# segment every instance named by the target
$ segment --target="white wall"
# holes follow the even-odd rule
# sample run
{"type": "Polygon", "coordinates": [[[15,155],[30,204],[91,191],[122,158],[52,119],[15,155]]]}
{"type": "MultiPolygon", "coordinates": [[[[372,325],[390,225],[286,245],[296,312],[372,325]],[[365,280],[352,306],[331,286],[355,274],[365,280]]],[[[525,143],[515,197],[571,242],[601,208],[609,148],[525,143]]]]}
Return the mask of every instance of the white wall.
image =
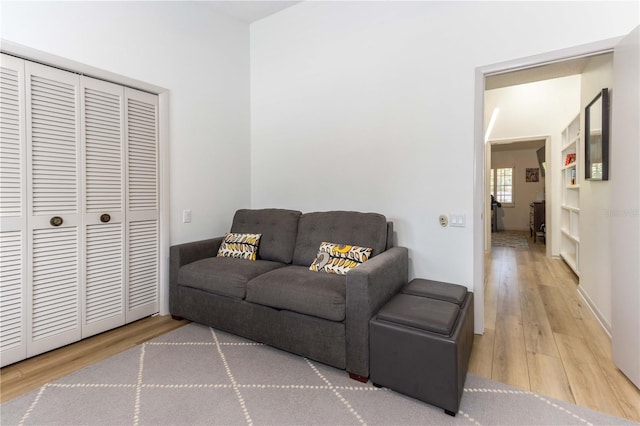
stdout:
{"type": "MultiPolygon", "coordinates": [[[[610,223],[611,217],[608,213],[612,210],[611,201],[611,186],[614,181],[590,181],[584,179],[584,171],[581,166],[579,179],[580,185],[580,257],[579,261],[580,269],[580,288],[592,307],[606,327],[610,330],[612,310],[611,303],[611,231],[610,223]]],[[[582,75],[581,94],[581,128],[584,129],[584,109],[603,88],[608,88],[611,98],[616,95],[613,85],[613,65],[611,56],[595,57],[587,64],[582,75]]],[[[584,165],[584,138],[585,130],[581,131],[580,150],[584,165]]],[[[624,184],[619,178],[618,183],[624,184]]],[[[610,167],[614,168],[610,161],[610,167]]]]}
{"type": "Polygon", "coordinates": [[[492,152],[492,168],[507,168],[511,167],[515,168],[513,180],[514,188],[514,203],[513,207],[503,207],[498,210],[498,230],[512,230],[529,231],[529,226],[530,204],[534,201],[540,200],[544,195],[544,188],[545,178],[539,173],[539,182],[526,182],[526,168],[540,168],[537,158],[537,154],[535,149],[512,149],[504,151],[498,151],[492,152]]]}
{"type": "Polygon", "coordinates": [[[250,206],[249,65],[249,25],[211,12],[204,5],[194,2],[9,2],[1,3],[0,37],[6,40],[169,89],[170,93],[170,197],[171,213],[170,240],[172,244],[219,235],[228,230],[235,209],[250,206]],[[192,209],[192,224],[182,224],[182,209],[192,209]]]}
{"type": "Polygon", "coordinates": [[[637,119],[640,115],[640,82],[637,77],[640,73],[640,27],[636,27],[634,31],[617,45],[614,53],[613,78],[614,82],[619,89],[612,98],[611,154],[610,161],[613,166],[609,176],[612,183],[610,221],[611,225],[612,319],[612,354],[614,362],[635,385],[640,389],[640,262],[640,175],[638,165],[640,161],[640,123],[637,119]]]}
{"type": "Polygon", "coordinates": [[[411,275],[450,281],[473,287],[473,217],[484,212],[473,210],[474,188],[474,81],[477,67],[588,43],[626,34],[638,23],[638,3],[599,2],[496,2],[304,2],[251,25],[251,156],[252,160],[251,199],[253,207],[276,206],[296,208],[305,211],[321,209],[350,209],[378,211],[396,222],[397,243],[410,248],[411,275]],[[467,228],[440,228],[437,218],[440,213],[466,213],[467,228]],[[598,26],[576,24],[583,22],[599,22],[598,26]]]}
{"type": "Polygon", "coordinates": [[[487,128],[493,110],[498,107],[500,111],[491,133],[491,141],[520,139],[533,137],[550,136],[550,142],[546,152],[547,172],[545,178],[546,189],[545,194],[547,212],[546,217],[547,243],[551,248],[550,253],[555,256],[559,256],[560,192],[560,168],[563,164],[561,157],[561,132],[580,111],[580,75],[564,77],[485,91],[485,129],[487,128]]]}

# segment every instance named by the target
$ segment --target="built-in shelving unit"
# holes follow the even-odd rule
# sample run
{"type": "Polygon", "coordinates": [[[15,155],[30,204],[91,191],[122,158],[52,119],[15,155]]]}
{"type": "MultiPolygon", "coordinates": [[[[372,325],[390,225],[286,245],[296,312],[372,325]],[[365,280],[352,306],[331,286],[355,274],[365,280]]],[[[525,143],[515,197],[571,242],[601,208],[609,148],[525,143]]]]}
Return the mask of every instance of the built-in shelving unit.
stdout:
{"type": "Polygon", "coordinates": [[[562,132],[561,167],[561,216],[560,227],[561,231],[560,240],[560,255],[576,274],[579,275],[579,247],[580,243],[579,230],[580,202],[579,165],[580,115],[577,115],[562,132]]]}

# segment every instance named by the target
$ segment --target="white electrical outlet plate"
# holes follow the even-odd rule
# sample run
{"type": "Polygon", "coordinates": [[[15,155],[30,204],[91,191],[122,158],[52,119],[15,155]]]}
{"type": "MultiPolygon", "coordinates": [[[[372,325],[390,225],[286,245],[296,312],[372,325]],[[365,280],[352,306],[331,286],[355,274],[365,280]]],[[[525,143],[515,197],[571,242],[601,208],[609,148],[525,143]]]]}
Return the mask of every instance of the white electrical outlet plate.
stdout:
{"type": "Polygon", "coordinates": [[[191,210],[187,209],[185,210],[183,210],[183,223],[191,223],[191,210]]]}
{"type": "Polygon", "coordinates": [[[442,227],[447,227],[449,222],[447,215],[443,214],[442,213],[439,217],[439,222],[442,227]]]}

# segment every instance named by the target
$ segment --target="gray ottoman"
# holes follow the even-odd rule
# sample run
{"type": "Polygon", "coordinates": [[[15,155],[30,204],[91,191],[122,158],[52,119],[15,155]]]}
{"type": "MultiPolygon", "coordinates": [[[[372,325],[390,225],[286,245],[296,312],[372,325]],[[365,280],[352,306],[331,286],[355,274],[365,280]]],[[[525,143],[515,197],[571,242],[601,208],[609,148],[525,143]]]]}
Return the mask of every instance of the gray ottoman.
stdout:
{"type": "Polygon", "coordinates": [[[370,379],[374,385],[388,388],[442,408],[452,417],[457,413],[461,399],[474,337],[473,330],[474,326],[473,295],[463,286],[421,279],[415,279],[387,303],[370,322],[370,379]]]}

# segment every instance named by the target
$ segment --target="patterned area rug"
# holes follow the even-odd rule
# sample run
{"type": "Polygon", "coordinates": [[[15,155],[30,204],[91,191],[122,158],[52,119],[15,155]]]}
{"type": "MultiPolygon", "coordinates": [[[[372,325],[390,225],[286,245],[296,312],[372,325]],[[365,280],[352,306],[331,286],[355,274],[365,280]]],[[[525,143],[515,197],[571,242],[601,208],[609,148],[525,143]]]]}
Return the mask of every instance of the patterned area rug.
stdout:
{"type": "Polygon", "coordinates": [[[351,380],[345,372],[295,355],[199,325],[191,323],[181,328],[7,402],[1,406],[1,425],[74,425],[78,424],[133,425],[381,425],[602,425],[635,424],[628,421],[510,387],[468,374],[460,409],[456,417],[447,416],[443,410],[389,390],[351,380]]]}
{"type": "Polygon", "coordinates": [[[528,241],[529,233],[526,231],[499,231],[491,234],[491,240],[492,246],[497,247],[506,247],[528,249],[529,245],[528,241]]]}

